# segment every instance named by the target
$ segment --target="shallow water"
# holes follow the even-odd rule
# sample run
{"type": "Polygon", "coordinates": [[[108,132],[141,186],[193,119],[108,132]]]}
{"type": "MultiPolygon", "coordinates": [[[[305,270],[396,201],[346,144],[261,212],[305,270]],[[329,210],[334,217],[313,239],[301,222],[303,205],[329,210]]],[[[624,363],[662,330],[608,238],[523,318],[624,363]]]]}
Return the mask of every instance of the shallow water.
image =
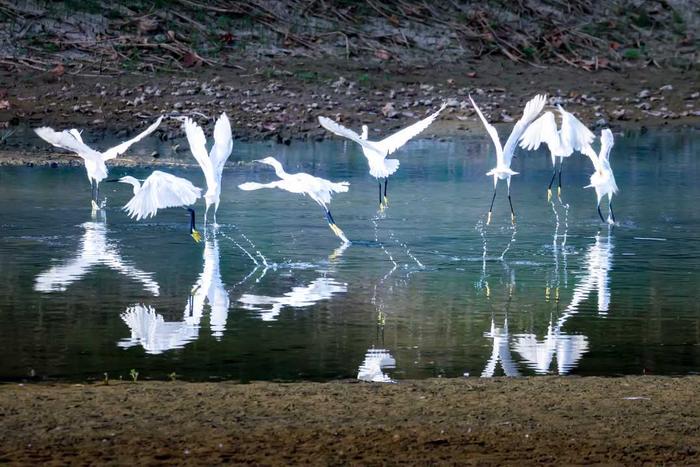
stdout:
{"type": "MultiPolygon", "coordinates": [[[[699,226],[700,134],[690,132],[618,137],[611,160],[621,192],[613,199],[618,226],[609,229],[598,219],[593,191],[583,189],[592,167],[586,158],[576,155],[564,163],[563,204],[547,205],[546,193],[551,167],[545,152],[522,154],[514,160],[513,199],[518,229],[513,230],[504,185],[499,186],[492,223],[484,227],[493,182],[483,175],[492,165],[493,151],[485,138],[412,142],[398,154],[402,167],[389,183],[389,209],[377,213],[377,187],[357,146],[338,141],[280,146],[235,144],[233,159],[247,161],[274,153],[290,172],[301,170],[337,181],[351,181],[350,193],[336,195],[331,207],[334,217],[352,243],[344,249],[325,223],[322,211],[311,200],[279,191],[242,192],[235,187],[241,182],[274,180],[271,168],[248,164],[225,171],[218,232],[208,228],[206,243],[194,244],[188,235],[185,210],[166,209],[149,221],[131,222],[120,210],[132,193],[127,185],[102,183],[107,208],[93,219],[89,208],[90,188],[83,169],[1,168],[0,173],[0,378],[10,381],[25,378],[128,378],[132,368],[143,378],[166,378],[173,372],[185,379],[221,378],[247,380],[360,378],[383,381],[430,377],[554,374],[695,374],[700,368],[699,226]]],[[[204,186],[203,176],[196,170],[168,170],[204,186]]],[[[150,171],[112,168],[109,176],[146,175],[150,171]]]]}

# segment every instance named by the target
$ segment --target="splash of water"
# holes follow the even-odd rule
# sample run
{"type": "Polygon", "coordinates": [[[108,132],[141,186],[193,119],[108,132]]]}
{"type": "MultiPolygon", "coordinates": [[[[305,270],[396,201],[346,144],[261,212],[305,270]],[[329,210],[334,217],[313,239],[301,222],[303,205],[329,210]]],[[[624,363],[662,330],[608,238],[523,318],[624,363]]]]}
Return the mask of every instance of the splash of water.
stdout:
{"type": "Polygon", "coordinates": [[[501,254],[499,258],[500,261],[504,261],[504,257],[511,247],[513,243],[515,243],[516,239],[517,229],[517,224],[513,224],[511,228],[512,230],[512,234],[510,240],[501,254]]]}
{"type": "Polygon", "coordinates": [[[237,247],[246,255],[250,258],[253,263],[255,264],[256,268],[260,266],[260,264],[253,255],[249,252],[239,243],[234,239],[223,232],[219,232],[223,237],[229,240],[237,247]]]}

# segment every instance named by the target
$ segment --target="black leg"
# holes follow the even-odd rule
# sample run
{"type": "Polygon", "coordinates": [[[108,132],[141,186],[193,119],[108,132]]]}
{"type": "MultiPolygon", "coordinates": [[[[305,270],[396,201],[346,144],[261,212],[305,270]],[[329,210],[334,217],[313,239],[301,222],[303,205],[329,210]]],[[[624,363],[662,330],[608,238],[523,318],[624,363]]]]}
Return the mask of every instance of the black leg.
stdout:
{"type": "Polygon", "coordinates": [[[510,206],[512,222],[515,223],[515,215],[513,207],[510,193],[508,193],[508,198],[510,206]]]}
{"type": "Polygon", "coordinates": [[[616,222],[614,213],[612,207],[612,203],[610,199],[609,201],[609,209],[610,213],[613,223],[615,223],[616,222]]]}
{"type": "Polygon", "coordinates": [[[488,214],[487,219],[487,225],[490,223],[492,211],[496,195],[497,191],[497,187],[494,187],[494,191],[488,214]]]}
{"type": "Polygon", "coordinates": [[[556,167],[556,163],[553,169],[553,173],[550,182],[547,189],[551,191],[551,188],[554,182],[557,172],[556,167]]]}
{"type": "Polygon", "coordinates": [[[562,183],[562,177],[561,179],[562,173],[563,161],[564,159],[562,158],[560,162],[558,178],[558,195],[559,197],[561,193],[562,183]]]}
{"type": "Polygon", "coordinates": [[[195,220],[195,213],[193,209],[191,208],[187,208],[190,214],[190,232],[191,234],[196,231],[195,220]]]}
{"type": "Polygon", "coordinates": [[[384,197],[386,197],[387,196],[387,192],[388,178],[385,178],[384,185],[384,197]]]}
{"type": "Polygon", "coordinates": [[[335,222],[331,213],[330,210],[326,210],[326,216],[329,223],[334,224],[335,224],[335,222]]]}
{"type": "Polygon", "coordinates": [[[379,183],[379,204],[381,207],[382,203],[382,185],[380,180],[379,183]]]}
{"type": "Polygon", "coordinates": [[[97,201],[96,184],[97,183],[93,180],[91,180],[92,195],[92,199],[95,203],[97,201]]]}
{"type": "Polygon", "coordinates": [[[606,222],[602,215],[600,208],[600,202],[597,207],[597,210],[600,218],[603,223],[605,223],[606,222]]]}

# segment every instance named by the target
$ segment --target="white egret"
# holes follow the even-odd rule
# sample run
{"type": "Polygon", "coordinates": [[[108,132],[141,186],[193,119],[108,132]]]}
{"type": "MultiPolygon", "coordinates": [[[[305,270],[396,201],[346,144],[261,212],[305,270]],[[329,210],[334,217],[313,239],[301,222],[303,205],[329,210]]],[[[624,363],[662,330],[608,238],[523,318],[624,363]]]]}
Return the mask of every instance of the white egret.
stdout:
{"type": "Polygon", "coordinates": [[[195,213],[193,209],[188,207],[196,202],[201,196],[201,189],[195,186],[188,180],[163,172],[156,170],[140,184],[139,180],[131,176],[125,176],[115,181],[132,184],[134,196],[123,208],[131,218],[138,220],[154,216],[158,210],[173,207],[186,207],[190,214],[190,234],[196,242],[201,242],[201,235],[195,228],[195,213]]]}
{"type": "Polygon", "coordinates": [[[493,176],[494,187],[494,191],[487,219],[487,224],[490,223],[494,201],[495,201],[497,184],[498,180],[507,180],[508,192],[508,196],[511,212],[511,218],[513,225],[515,222],[515,214],[513,209],[510,191],[510,184],[511,176],[518,174],[510,168],[515,149],[518,141],[525,130],[532,121],[537,117],[544,107],[546,100],[546,95],[537,95],[526,104],[522,117],[516,123],[511,133],[504,146],[501,146],[497,131],[493,126],[489,124],[471,96],[468,96],[479,117],[493,141],[496,151],[497,164],[495,168],[488,172],[486,176],[493,176]]]}
{"type": "Polygon", "coordinates": [[[410,126],[403,129],[380,141],[369,141],[368,136],[368,127],[364,124],[360,135],[328,118],[320,116],[319,121],[323,127],[335,134],[349,139],[361,145],[364,155],[368,160],[370,174],[378,180],[379,186],[379,200],[380,208],[388,203],[387,191],[388,177],[394,173],[399,168],[399,159],[387,159],[387,156],[393,153],[403,146],[411,139],[426,129],[446,107],[446,103],[443,103],[438,111],[419,121],[410,126]],[[384,197],[382,198],[381,178],[384,178],[384,197]]]}
{"type": "Polygon", "coordinates": [[[41,127],[34,130],[37,135],[54,146],[74,152],[84,160],[86,171],[92,186],[92,206],[94,210],[98,210],[99,183],[107,177],[107,169],[105,162],[115,158],[127,151],[129,147],[151,134],[160,124],[163,118],[161,115],[156,121],[145,130],[129,140],[102,152],[92,149],[84,143],[78,130],[74,129],[58,132],[48,127],[41,127]]]}
{"type": "Polygon", "coordinates": [[[606,222],[602,215],[600,208],[600,204],[603,197],[607,195],[609,215],[606,223],[615,224],[615,218],[612,206],[612,197],[618,190],[615,179],[609,160],[611,150],[614,144],[614,138],[611,129],[604,129],[601,133],[601,145],[600,152],[597,156],[592,149],[586,152],[593,163],[595,171],[590,178],[590,184],[584,188],[595,188],[597,199],[597,211],[602,221],[606,222]]]}
{"type": "Polygon", "coordinates": [[[216,226],[216,214],[220,201],[221,183],[223,168],[232,151],[232,134],[229,120],[226,114],[222,113],[215,125],[213,137],[215,142],[207,155],[206,146],[206,140],[203,130],[193,121],[189,118],[184,119],[184,127],[191,151],[204,173],[207,186],[207,190],[204,196],[206,205],[204,217],[204,224],[206,224],[206,218],[209,207],[214,204],[214,222],[216,226]]]}
{"type": "Polygon", "coordinates": [[[256,190],[264,188],[278,188],[293,193],[297,193],[307,195],[324,209],[329,226],[334,233],[344,242],[349,242],[340,228],[336,225],[332,215],[328,207],[333,193],[348,192],[349,182],[340,182],[334,183],[322,178],[317,177],[304,173],[298,173],[290,174],[285,172],[280,162],[272,157],[267,157],[257,161],[272,166],[280,180],[264,184],[252,182],[247,182],[239,185],[239,188],[246,191],[256,190]]]}
{"type": "Polygon", "coordinates": [[[562,107],[558,106],[562,121],[561,128],[557,129],[554,113],[548,111],[531,123],[524,132],[520,140],[520,147],[529,150],[537,150],[543,141],[547,145],[551,156],[553,167],[553,173],[548,188],[548,202],[552,196],[551,188],[557,174],[556,162],[559,158],[559,175],[557,195],[561,197],[561,174],[564,158],[569,157],[575,150],[584,153],[589,150],[595,136],[587,127],[572,114],[566,111],[562,107]]]}

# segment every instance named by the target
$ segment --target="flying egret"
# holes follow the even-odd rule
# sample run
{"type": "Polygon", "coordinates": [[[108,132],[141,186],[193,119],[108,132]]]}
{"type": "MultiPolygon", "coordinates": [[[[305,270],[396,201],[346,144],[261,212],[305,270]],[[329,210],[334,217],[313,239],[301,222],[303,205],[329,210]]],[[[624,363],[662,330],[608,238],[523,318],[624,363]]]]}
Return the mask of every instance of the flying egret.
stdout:
{"type": "Polygon", "coordinates": [[[600,208],[600,203],[603,197],[607,194],[608,200],[609,216],[606,223],[615,224],[615,218],[612,206],[612,197],[618,190],[612,169],[609,162],[610,152],[614,144],[614,138],[611,129],[604,129],[601,133],[601,145],[600,152],[597,156],[592,149],[585,152],[593,163],[595,171],[590,178],[590,184],[584,188],[595,188],[597,199],[597,211],[602,221],[606,222],[602,215],[600,208]]]}
{"type": "Polygon", "coordinates": [[[329,226],[336,236],[337,236],[344,242],[349,242],[340,228],[336,225],[332,215],[328,207],[333,193],[348,192],[349,182],[340,182],[336,183],[304,173],[300,173],[290,174],[285,172],[280,162],[272,157],[268,157],[257,161],[272,166],[280,180],[264,184],[253,182],[247,182],[239,185],[239,188],[246,191],[256,190],[264,188],[278,188],[293,193],[297,193],[307,195],[324,209],[329,226]]]}
{"type": "Polygon", "coordinates": [[[380,208],[388,204],[387,192],[388,178],[399,168],[399,159],[387,159],[387,156],[393,153],[403,146],[411,139],[426,129],[446,107],[446,103],[443,103],[438,111],[380,141],[369,141],[368,136],[368,127],[363,125],[361,135],[325,117],[319,115],[319,123],[325,128],[335,134],[349,139],[361,145],[364,155],[368,160],[370,174],[378,180],[379,186],[379,200],[380,208]],[[381,178],[384,178],[384,197],[382,198],[381,178]]]}
{"type": "MultiPolygon", "coordinates": [[[[115,181],[132,185],[134,196],[123,208],[132,219],[140,220],[154,216],[158,210],[173,207],[185,207],[194,204],[201,195],[201,189],[195,186],[188,180],[163,172],[155,170],[144,180],[142,186],[137,179],[131,176],[125,176],[115,181]]],[[[195,213],[192,208],[186,207],[190,214],[190,234],[196,243],[201,241],[201,235],[195,228],[195,213]]]]}
{"type": "Polygon", "coordinates": [[[161,123],[163,116],[161,116],[145,130],[129,140],[102,152],[96,151],[85,144],[81,137],[81,133],[75,129],[65,130],[58,132],[49,127],[41,127],[34,130],[37,135],[54,146],[74,152],[84,160],[87,175],[92,187],[92,206],[93,210],[99,209],[98,201],[99,191],[99,183],[107,177],[107,169],[105,162],[115,158],[127,151],[129,147],[151,134],[161,123]]]}
{"type": "Polygon", "coordinates": [[[583,152],[588,150],[596,136],[572,114],[565,111],[560,105],[557,106],[561,116],[561,128],[557,129],[554,113],[548,111],[531,123],[524,132],[520,140],[520,147],[529,150],[537,150],[543,141],[549,148],[553,166],[553,173],[548,188],[547,197],[550,202],[552,195],[551,188],[557,174],[556,162],[559,158],[558,198],[561,194],[561,174],[564,158],[568,157],[575,151],[583,152]]]}
{"type": "Polygon", "coordinates": [[[206,149],[206,139],[202,129],[193,121],[189,118],[185,118],[183,124],[191,151],[204,173],[208,191],[204,195],[206,206],[204,217],[204,224],[206,224],[207,213],[210,206],[214,204],[214,222],[216,226],[216,214],[220,201],[221,183],[223,168],[232,151],[232,134],[229,120],[226,114],[222,113],[215,125],[213,137],[214,143],[208,155],[206,149]]]}
{"type": "Polygon", "coordinates": [[[490,223],[494,201],[495,201],[497,184],[498,180],[503,179],[507,180],[508,192],[508,196],[511,212],[511,218],[513,225],[515,222],[515,214],[513,209],[510,191],[510,184],[511,176],[517,174],[510,167],[517,143],[523,133],[530,123],[537,117],[544,107],[546,100],[546,95],[537,95],[526,104],[522,117],[516,123],[504,146],[501,146],[497,131],[493,126],[489,124],[471,96],[468,96],[479,117],[493,141],[496,150],[497,166],[485,174],[488,176],[493,176],[494,187],[494,191],[487,219],[487,224],[490,223]]]}

